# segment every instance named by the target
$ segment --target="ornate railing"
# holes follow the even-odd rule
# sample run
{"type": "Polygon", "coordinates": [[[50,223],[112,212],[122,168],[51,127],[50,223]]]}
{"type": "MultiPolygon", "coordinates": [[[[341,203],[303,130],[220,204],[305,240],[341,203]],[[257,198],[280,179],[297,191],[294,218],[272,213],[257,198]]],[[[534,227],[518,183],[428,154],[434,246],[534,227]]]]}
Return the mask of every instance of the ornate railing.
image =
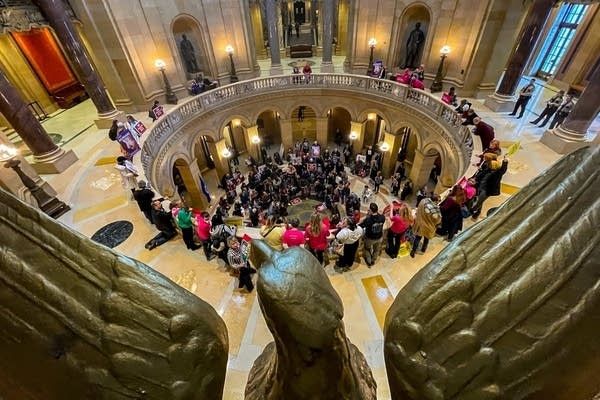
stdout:
{"type": "Polygon", "coordinates": [[[342,74],[313,74],[308,83],[300,75],[272,76],[244,81],[218,88],[199,95],[183,102],[169,112],[154,125],[147,134],[142,153],[142,163],[147,174],[154,158],[167,143],[170,137],[185,125],[204,113],[217,109],[221,111],[227,108],[228,104],[256,96],[261,96],[273,92],[314,89],[336,89],[353,92],[353,97],[362,94],[371,97],[382,97],[387,99],[389,104],[405,105],[423,112],[440,124],[460,149],[465,166],[468,166],[471,153],[470,137],[466,137],[460,129],[461,123],[460,115],[451,107],[441,102],[438,96],[391,81],[356,75],[342,74]]]}

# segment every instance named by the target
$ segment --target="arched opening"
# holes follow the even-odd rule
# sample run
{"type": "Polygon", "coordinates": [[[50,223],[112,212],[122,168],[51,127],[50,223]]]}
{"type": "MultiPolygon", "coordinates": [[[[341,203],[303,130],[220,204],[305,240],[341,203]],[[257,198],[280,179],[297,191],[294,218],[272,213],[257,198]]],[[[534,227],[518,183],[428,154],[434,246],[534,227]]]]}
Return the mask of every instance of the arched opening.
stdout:
{"type": "Polygon", "coordinates": [[[328,142],[332,140],[337,146],[341,146],[349,141],[348,137],[351,130],[351,117],[349,112],[343,108],[336,107],[328,111],[328,142]]]}
{"type": "Polygon", "coordinates": [[[414,68],[422,63],[423,54],[425,54],[425,44],[430,25],[431,17],[428,9],[422,5],[416,5],[407,8],[401,18],[398,33],[398,42],[396,54],[394,61],[395,66],[402,68],[414,68]]]}
{"type": "Polygon", "coordinates": [[[200,171],[204,171],[209,169],[213,169],[215,166],[208,144],[207,138],[211,140],[213,139],[202,134],[197,140],[194,145],[193,150],[193,154],[196,160],[197,166],[200,171]]]}
{"type": "Polygon", "coordinates": [[[199,209],[203,209],[207,203],[201,191],[199,181],[201,178],[200,174],[193,170],[185,159],[179,158],[174,162],[172,169],[173,183],[180,198],[187,205],[199,209]]]}
{"type": "Polygon", "coordinates": [[[192,16],[182,15],[174,19],[172,27],[172,31],[175,41],[182,66],[188,80],[200,78],[208,76],[212,77],[201,31],[197,21],[192,16]]]}
{"type": "Polygon", "coordinates": [[[269,110],[261,112],[258,117],[256,122],[258,133],[260,140],[259,147],[260,145],[260,154],[266,153],[268,151],[270,152],[272,145],[277,150],[282,141],[281,136],[280,117],[279,113],[273,110],[269,110]]]}
{"type": "Polygon", "coordinates": [[[316,112],[310,107],[305,105],[301,105],[292,110],[292,137],[295,142],[300,140],[301,142],[305,137],[310,141],[315,141],[317,137],[316,116],[316,112]]]}
{"type": "Polygon", "coordinates": [[[370,146],[374,148],[383,138],[386,126],[385,120],[379,115],[376,113],[372,112],[367,114],[367,119],[364,126],[364,146],[370,146]]]}

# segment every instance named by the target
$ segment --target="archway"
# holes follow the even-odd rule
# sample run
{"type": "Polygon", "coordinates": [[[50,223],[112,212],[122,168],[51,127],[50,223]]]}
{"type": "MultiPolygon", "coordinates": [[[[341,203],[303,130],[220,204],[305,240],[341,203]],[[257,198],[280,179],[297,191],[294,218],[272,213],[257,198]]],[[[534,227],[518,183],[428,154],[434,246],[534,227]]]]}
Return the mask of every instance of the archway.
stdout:
{"type": "Polygon", "coordinates": [[[201,210],[205,208],[208,203],[207,200],[201,190],[200,181],[202,178],[196,168],[192,168],[188,162],[182,158],[177,158],[172,167],[172,171],[173,183],[179,196],[186,205],[201,210]]]}
{"type": "Polygon", "coordinates": [[[332,139],[337,146],[341,146],[345,143],[349,142],[348,136],[349,136],[351,129],[351,115],[346,109],[339,107],[335,107],[328,111],[328,142],[332,139]]]}
{"type": "Polygon", "coordinates": [[[202,33],[198,23],[194,18],[188,15],[180,15],[173,20],[172,31],[177,48],[179,58],[187,79],[194,79],[198,77],[213,76],[211,72],[202,33]]]}
{"type": "Polygon", "coordinates": [[[399,68],[411,67],[405,63],[408,61],[412,63],[413,68],[423,63],[423,55],[426,54],[426,45],[431,23],[431,15],[429,9],[423,5],[414,5],[406,8],[400,20],[396,42],[397,42],[395,54],[393,61],[395,66],[399,68]],[[409,39],[414,40],[415,37],[420,37],[419,33],[415,31],[418,22],[419,28],[422,34],[421,38],[422,40],[418,45],[417,55],[412,59],[407,60],[408,52],[408,45],[409,39]],[[412,37],[411,34],[415,30],[412,37]]]}
{"type": "Polygon", "coordinates": [[[378,114],[374,112],[369,112],[367,115],[367,119],[365,123],[364,130],[364,139],[363,146],[370,146],[374,148],[382,139],[385,131],[386,125],[386,121],[378,114]]]}
{"type": "Polygon", "coordinates": [[[273,110],[267,110],[260,113],[256,121],[259,136],[261,140],[260,143],[261,149],[271,150],[271,146],[275,145],[279,146],[282,142],[281,137],[281,129],[279,120],[280,116],[278,112],[273,110]]]}
{"type": "Polygon", "coordinates": [[[316,113],[312,107],[304,105],[301,105],[292,110],[292,135],[294,142],[301,141],[306,138],[310,141],[318,140],[317,139],[316,113]]]}

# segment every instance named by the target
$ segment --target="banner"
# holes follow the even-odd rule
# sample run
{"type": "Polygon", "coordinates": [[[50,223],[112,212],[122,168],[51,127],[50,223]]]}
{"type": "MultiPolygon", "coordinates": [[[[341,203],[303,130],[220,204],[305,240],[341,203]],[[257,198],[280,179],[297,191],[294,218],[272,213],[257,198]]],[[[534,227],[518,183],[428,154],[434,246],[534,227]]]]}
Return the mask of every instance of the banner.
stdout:
{"type": "Polygon", "coordinates": [[[124,156],[130,159],[141,150],[141,148],[133,133],[127,129],[122,129],[117,135],[117,140],[121,146],[124,156]]]}

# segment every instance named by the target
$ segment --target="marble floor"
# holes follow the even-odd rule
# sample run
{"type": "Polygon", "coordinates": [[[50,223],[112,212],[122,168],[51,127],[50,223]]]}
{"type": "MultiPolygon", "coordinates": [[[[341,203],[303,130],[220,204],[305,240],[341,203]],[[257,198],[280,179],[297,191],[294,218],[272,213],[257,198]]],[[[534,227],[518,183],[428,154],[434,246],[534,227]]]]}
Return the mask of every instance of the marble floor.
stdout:
{"type": "MultiPolygon", "coordinates": [[[[76,128],[74,134],[66,134],[73,130],[70,122],[74,119],[91,121],[95,115],[89,112],[90,100],[68,111],[69,118],[59,115],[52,118],[52,131],[65,135],[64,148],[74,150],[79,158],[76,164],[60,175],[48,175],[43,177],[58,191],[60,199],[71,205],[72,210],[60,218],[60,222],[90,237],[99,229],[109,223],[121,220],[132,221],[134,228],[131,236],[113,250],[144,262],[212,305],[225,321],[229,332],[230,350],[224,400],[242,399],[249,369],[264,347],[272,338],[260,310],[255,292],[247,294],[234,288],[234,280],[216,261],[207,262],[201,251],[188,251],[179,237],[151,251],[144,249],[144,243],[156,234],[153,226],[149,224],[130,197],[130,193],[122,188],[113,161],[119,153],[118,145],[107,138],[107,130],[97,130],[93,124],[78,123],[83,129],[76,128]]],[[[425,254],[417,254],[416,258],[404,257],[393,260],[383,254],[371,269],[362,262],[351,271],[343,274],[335,272],[330,264],[325,270],[344,303],[346,335],[365,355],[378,385],[378,398],[384,400],[390,398],[383,358],[382,330],[385,314],[398,291],[410,280],[412,276],[449,243],[436,236],[425,254]]],[[[483,119],[495,127],[497,136],[505,147],[510,143],[520,140],[522,147],[510,160],[508,173],[504,176],[503,195],[488,200],[486,208],[496,206],[561,157],[538,142],[544,130],[527,123],[531,118],[531,109],[521,121],[485,109],[482,100],[473,99],[474,107],[483,119]]],[[[542,88],[535,101],[530,105],[533,111],[540,110],[544,100],[551,92],[552,88],[542,88]]],[[[376,199],[381,208],[392,199],[384,191],[376,199]]],[[[216,176],[206,178],[212,193],[216,190],[216,176]]],[[[134,116],[151,125],[145,111],[134,116]]],[[[363,183],[355,179],[353,184],[357,191],[363,183]]],[[[283,60],[282,64],[287,65],[291,60],[283,60]]]]}

